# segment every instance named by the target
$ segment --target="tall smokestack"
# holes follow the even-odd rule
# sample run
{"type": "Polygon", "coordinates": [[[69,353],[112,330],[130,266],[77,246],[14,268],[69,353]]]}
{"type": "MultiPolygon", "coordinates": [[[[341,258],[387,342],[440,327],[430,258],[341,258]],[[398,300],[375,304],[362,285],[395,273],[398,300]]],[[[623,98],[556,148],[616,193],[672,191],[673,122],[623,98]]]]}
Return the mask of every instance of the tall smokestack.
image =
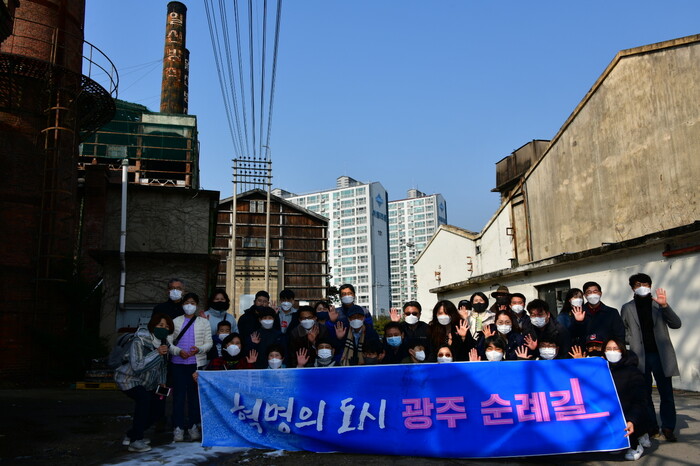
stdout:
{"type": "Polygon", "coordinates": [[[166,32],[160,109],[161,113],[170,113],[181,114],[187,112],[186,95],[186,80],[187,72],[186,67],[187,55],[185,46],[186,38],[186,6],[180,2],[174,1],[167,4],[166,32]]]}

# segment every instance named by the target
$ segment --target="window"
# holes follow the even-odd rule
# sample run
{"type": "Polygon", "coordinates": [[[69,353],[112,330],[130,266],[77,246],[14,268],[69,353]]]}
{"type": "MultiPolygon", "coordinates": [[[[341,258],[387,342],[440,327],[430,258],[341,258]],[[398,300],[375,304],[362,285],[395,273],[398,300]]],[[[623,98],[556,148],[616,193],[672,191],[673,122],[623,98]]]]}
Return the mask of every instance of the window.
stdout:
{"type": "Polygon", "coordinates": [[[360,195],[365,194],[365,187],[359,187],[355,189],[355,193],[356,195],[360,195]]]}
{"type": "Polygon", "coordinates": [[[351,228],[343,228],[341,231],[341,235],[343,236],[347,236],[354,235],[355,233],[355,228],[351,228]]]}
{"type": "Polygon", "coordinates": [[[348,200],[345,200],[341,201],[340,206],[342,208],[346,208],[355,206],[354,205],[354,200],[352,199],[348,200]]]}
{"type": "Polygon", "coordinates": [[[261,200],[253,200],[249,201],[249,212],[254,213],[264,213],[265,211],[265,201],[261,200]]]}
{"type": "Polygon", "coordinates": [[[360,254],[367,253],[367,246],[358,246],[357,249],[357,253],[360,254]]]}
{"type": "Polygon", "coordinates": [[[242,243],[243,248],[264,248],[265,246],[265,239],[263,238],[245,237],[247,238],[243,238],[242,243]]]}
{"type": "Polygon", "coordinates": [[[358,226],[356,229],[356,233],[359,234],[366,234],[367,232],[367,227],[366,225],[364,226],[358,226]]]}
{"type": "Polygon", "coordinates": [[[349,189],[347,190],[343,190],[340,195],[341,199],[345,199],[349,198],[354,197],[354,191],[353,189],[349,189]]]}
{"type": "Polygon", "coordinates": [[[547,284],[536,286],[538,294],[538,298],[546,301],[549,305],[552,318],[555,320],[563,306],[565,294],[571,288],[569,280],[564,280],[562,281],[554,282],[547,284]]]}

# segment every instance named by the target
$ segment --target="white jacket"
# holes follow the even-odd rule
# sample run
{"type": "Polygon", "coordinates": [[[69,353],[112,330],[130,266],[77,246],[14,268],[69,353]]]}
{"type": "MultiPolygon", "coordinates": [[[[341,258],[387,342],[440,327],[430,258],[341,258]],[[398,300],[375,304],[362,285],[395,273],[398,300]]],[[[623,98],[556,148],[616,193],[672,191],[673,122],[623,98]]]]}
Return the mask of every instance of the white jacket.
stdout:
{"type": "MultiPolygon", "coordinates": [[[[197,366],[199,367],[207,364],[207,353],[211,348],[213,344],[210,325],[207,319],[195,315],[196,321],[191,325],[194,327],[195,345],[198,349],[198,353],[196,354],[197,366]]],[[[185,320],[185,316],[179,316],[173,320],[175,331],[167,337],[170,344],[169,351],[172,355],[179,355],[181,350],[189,350],[189,348],[180,348],[172,343],[178,336],[185,320]]]]}

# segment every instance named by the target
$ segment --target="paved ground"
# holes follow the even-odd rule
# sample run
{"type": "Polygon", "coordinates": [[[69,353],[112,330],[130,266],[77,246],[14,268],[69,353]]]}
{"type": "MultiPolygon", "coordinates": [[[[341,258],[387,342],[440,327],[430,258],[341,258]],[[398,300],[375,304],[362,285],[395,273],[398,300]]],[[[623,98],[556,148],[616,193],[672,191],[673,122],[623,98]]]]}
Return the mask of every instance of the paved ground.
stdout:
{"type": "MultiPolygon", "coordinates": [[[[130,422],[132,402],[119,391],[82,391],[66,389],[36,389],[31,390],[0,390],[0,464],[25,465],[84,465],[117,464],[132,460],[134,464],[194,464],[227,465],[244,463],[248,465],[278,465],[307,464],[340,466],[360,463],[370,465],[504,464],[577,464],[608,465],[624,463],[624,458],[607,454],[574,455],[513,460],[484,461],[454,460],[366,455],[294,453],[253,450],[223,453],[203,449],[195,444],[171,444],[171,433],[163,431],[151,433],[154,449],[150,454],[141,455],[127,452],[119,443],[130,422]]],[[[652,446],[635,465],[700,465],[700,393],[678,391],[676,395],[679,443],[672,444],[661,440],[654,441],[652,446]]]]}

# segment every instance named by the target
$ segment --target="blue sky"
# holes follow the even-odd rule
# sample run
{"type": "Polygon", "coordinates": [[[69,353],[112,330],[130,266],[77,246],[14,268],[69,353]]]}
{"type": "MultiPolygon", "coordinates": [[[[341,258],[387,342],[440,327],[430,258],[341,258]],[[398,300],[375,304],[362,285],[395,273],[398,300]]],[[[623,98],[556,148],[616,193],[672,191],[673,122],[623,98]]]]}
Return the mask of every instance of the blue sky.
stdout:
{"type": "MultiPolygon", "coordinates": [[[[286,0],[283,7],[277,82],[271,142],[274,186],[297,193],[333,188],[339,175],[347,175],[362,181],[380,181],[388,191],[390,200],[405,198],[406,190],[415,187],[427,193],[442,193],[448,204],[448,223],[479,232],[498,207],[499,195],[490,191],[495,185],[495,163],[530,139],[551,139],[619,50],[699,33],[700,1],[548,1],[286,0]]],[[[113,61],[120,73],[119,98],[158,110],[167,0],[86,0],[85,39],[100,48],[113,61]]],[[[221,199],[232,194],[231,160],[234,155],[216,73],[203,1],[183,0],[188,8],[187,45],[191,52],[190,113],[197,116],[200,135],[201,188],[221,191],[221,199]]]]}

